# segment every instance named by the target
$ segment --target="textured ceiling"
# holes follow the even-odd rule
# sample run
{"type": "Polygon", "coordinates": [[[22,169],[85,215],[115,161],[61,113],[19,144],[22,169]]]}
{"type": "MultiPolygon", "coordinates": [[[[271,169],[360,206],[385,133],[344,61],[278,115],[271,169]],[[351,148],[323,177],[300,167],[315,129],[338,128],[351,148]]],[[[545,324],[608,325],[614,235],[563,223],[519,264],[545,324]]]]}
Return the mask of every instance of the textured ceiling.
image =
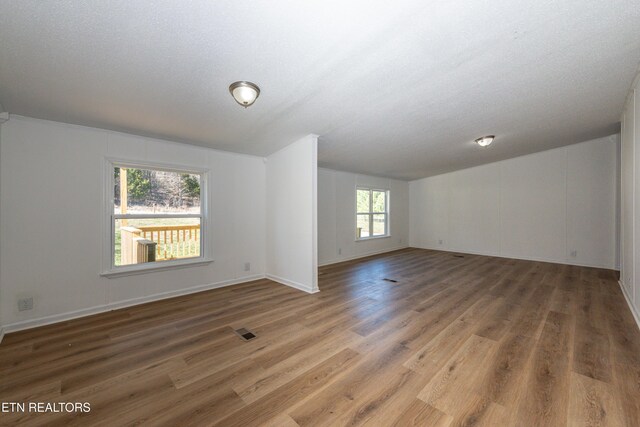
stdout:
{"type": "Polygon", "coordinates": [[[469,1],[333,1],[233,1],[0,0],[0,103],[11,113],[153,136],[237,152],[266,155],[307,134],[319,134],[319,165],[331,168],[408,179],[427,176],[616,133],[624,100],[640,61],[640,7],[637,0],[469,1]],[[247,79],[260,85],[262,93],[255,105],[246,110],[237,105],[227,92],[230,82],[247,79]],[[483,150],[470,141],[487,133],[498,135],[493,145],[483,150]]]}

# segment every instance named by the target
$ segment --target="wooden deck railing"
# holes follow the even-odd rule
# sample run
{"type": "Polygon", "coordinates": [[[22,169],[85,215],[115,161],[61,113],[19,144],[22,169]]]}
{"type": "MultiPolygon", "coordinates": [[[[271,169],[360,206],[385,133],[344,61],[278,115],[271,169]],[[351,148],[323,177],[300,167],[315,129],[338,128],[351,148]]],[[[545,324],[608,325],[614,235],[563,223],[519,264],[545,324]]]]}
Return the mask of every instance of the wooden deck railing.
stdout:
{"type": "Polygon", "coordinates": [[[121,228],[122,238],[122,264],[130,264],[140,262],[125,255],[136,251],[127,249],[129,245],[133,245],[137,239],[142,239],[154,242],[156,243],[156,248],[155,261],[194,257],[200,256],[200,224],[192,225],[171,225],[124,227],[121,228]]]}

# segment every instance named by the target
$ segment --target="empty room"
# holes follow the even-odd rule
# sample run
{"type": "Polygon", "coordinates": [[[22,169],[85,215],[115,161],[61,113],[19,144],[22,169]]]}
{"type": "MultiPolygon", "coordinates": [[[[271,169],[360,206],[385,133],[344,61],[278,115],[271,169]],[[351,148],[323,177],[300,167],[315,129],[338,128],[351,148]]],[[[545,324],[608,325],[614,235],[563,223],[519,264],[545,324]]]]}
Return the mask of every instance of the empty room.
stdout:
{"type": "Polygon", "coordinates": [[[640,5],[637,0],[484,1],[244,0],[0,0],[0,426],[435,426],[640,426],[640,5]]]}

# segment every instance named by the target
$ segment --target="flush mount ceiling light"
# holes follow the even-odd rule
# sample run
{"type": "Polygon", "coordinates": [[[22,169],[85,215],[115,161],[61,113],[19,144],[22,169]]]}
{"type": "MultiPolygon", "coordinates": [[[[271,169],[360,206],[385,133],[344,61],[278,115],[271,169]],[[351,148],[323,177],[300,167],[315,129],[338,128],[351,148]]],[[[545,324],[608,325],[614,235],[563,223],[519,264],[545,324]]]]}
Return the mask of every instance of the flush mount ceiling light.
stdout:
{"type": "Polygon", "coordinates": [[[486,135],[488,136],[484,136],[477,139],[475,141],[479,146],[484,147],[485,147],[491,144],[493,141],[495,137],[494,135],[486,135]]]}
{"type": "Polygon", "coordinates": [[[252,105],[258,97],[260,93],[259,87],[255,84],[250,82],[244,81],[238,81],[233,83],[229,86],[229,90],[231,94],[237,103],[246,108],[252,105]]]}

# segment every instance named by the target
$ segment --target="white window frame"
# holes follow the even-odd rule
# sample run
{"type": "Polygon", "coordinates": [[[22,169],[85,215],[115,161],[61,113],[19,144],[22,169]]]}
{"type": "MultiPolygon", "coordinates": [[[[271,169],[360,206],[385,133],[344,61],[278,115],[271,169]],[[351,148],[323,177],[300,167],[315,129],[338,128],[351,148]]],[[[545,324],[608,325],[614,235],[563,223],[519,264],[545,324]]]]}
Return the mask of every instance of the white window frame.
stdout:
{"type": "Polygon", "coordinates": [[[208,214],[210,210],[208,192],[209,170],[181,165],[150,162],[139,162],[110,158],[105,158],[105,165],[103,175],[104,191],[104,199],[102,212],[103,236],[102,276],[111,278],[136,274],[142,274],[162,270],[188,267],[212,263],[210,236],[208,232],[210,226],[208,214]],[[116,214],[114,193],[115,183],[114,171],[115,167],[166,171],[170,172],[198,174],[200,178],[200,198],[201,212],[197,214],[116,214]],[[160,217],[175,218],[200,218],[200,256],[196,257],[150,263],[115,266],[115,220],[120,219],[133,219],[156,218],[160,217]]]}
{"type": "Polygon", "coordinates": [[[374,239],[387,238],[391,236],[390,225],[390,189],[361,186],[356,186],[355,197],[356,206],[355,209],[355,223],[354,232],[356,241],[365,241],[374,239]],[[357,232],[357,221],[359,215],[369,215],[369,236],[365,237],[358,237],[357,232]],[[360,190],[369,191],[369,212],[358,212],[357,197],[357,192],[360,190]],[[385,214],[385,234],[373,236],[373,215],[385,214]],[[374,191],[380,192],[384,192],[385,196],[385,212],[373,212],[373,198],[372,196],[374,191]]]}

